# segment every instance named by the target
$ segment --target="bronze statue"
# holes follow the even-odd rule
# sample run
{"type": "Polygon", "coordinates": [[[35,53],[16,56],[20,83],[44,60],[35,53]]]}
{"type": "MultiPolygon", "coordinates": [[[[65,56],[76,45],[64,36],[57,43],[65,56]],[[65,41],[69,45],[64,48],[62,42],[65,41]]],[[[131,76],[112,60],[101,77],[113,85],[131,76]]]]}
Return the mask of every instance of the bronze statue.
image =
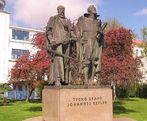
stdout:
{"type": "Polygon", "coordinates": [[[90,84],[89,80],[94,80],[94,78],[96,75],[96,71],[98,71],[101,69],[99,68],[101,65],[101,53],[102,49],[101,49],[103,45],[103,29],[106,27],[102,27],[102,23],[100,19],[97,19],[99,16],[96,11],[96,9],[94,5],[90,5],[87,10],[88,13],[85,13],[84,16],[82,16],[79,18],[76,26],[77,30],[77,36],[79,40],[78,47],[78,56],[80,61],[79,68],[79,73],[83,73],[85,78],[85,84],[90,84]]]}
{"type": "Polygon", "coordinates": [[[96,9],[94,5],[90,5],[87,10],[89,12],[84,14],[84,16],[79,17],[76,27],[76,36],[74,33],[74,39],[73,39],[71,30],[71,24],[70,20],[65,17],[65,8],[61,5],[57,7],[58,15],[50,17],[46,28],[46,39],[47,49],[50,54],[51,54],[52,58],[50,69],[49,79],[49,83],[51,84],[56,83],[56,85],[60,85],[60,82],[64,82],[69,85],[71,78],[71,67],[70,69],[71,63],[70,59],[74,60],[79,63],[79,70],[78,75],[84,75],[84,84],[90,84],[94,79],[96,75],[100,70],[101,66],[101,58],[102,48],[104,44],[103,37],[103,31],[106,26],[106,24],[102,24],[101,20],[96,18],[100,16],[96,13],[96,9]],[[78,45],[76,47],[77,58],[75,57],[76,58],[71,57],[72,53],[71,52],[72,45],[74,41],[74,45],[78,45]]]}
{"type": "Polygon", "coordinates": [[[65,58],[65,56],[69,56],[69,44],[68,42],[71,36],[70,29],[70,20],[65,17],[65,10],[64,6],[61,5],[57,7],[57,9],[58,15],[50,17],[48,23],[47,22],[46,33],[46,39],[47,49],[50,54],[51,54],[52,58],[51,66],[50,67],[49,82],[50,84],[57,83],[60,85],[60,81],[64,81],[67,82],[69,75],[68,77],[69,71],[68,72],[69,66],[69,58],[65,58]]]}

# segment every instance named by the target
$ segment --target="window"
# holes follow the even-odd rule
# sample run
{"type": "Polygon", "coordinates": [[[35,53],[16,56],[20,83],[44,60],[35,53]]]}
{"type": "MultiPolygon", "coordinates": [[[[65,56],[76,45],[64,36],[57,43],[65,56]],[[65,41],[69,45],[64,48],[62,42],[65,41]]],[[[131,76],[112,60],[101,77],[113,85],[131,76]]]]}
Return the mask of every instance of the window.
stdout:
{"type": "Polygon", "coordinates": [[[10,58],[15,59],[17,59],[21,56],[29,52],[29,50],[25,50],[17,49],[12,49],[12,54],[11,52],[12,57],[10,58]]]}
{"type": "Polygon", "coordinates": [[[12,39],[19,40],[23,40],[28,41],[29,39],[29,32],[20,30],[17,30],[13,29],[12,32],[12,39]]]}
{"type": "Polygon", "coordinates": [[[22,91],[23,90],[22,85],[18,85],[18,91],[22,91]]]}
{"type": "Polygon", "coordinates": [[[13,89],[16,90],[16,85],[13,85],[13,89]]]}

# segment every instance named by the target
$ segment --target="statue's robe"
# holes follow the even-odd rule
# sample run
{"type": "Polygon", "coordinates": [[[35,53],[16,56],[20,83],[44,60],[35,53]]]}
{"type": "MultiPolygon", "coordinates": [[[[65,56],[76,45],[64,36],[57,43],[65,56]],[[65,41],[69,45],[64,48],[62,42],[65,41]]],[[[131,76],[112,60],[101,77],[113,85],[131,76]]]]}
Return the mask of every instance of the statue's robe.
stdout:
{"type": "Polygon", "coordinates": [[[90,18],[86,16],[81,16],[78,20],[76,27],[77,35],[79,39],[79,41],[80,41],[78,45],[79,53],[78,52],[79,56],[79,57],[81,61],[85,61],[86,62],[85,67],[88,66],[88,79],[92,78],[93,80],[95,72],[97,69],[98,71],[101,64],[100,62],[101,56],[100,57],[101,50],[101,46],[98,39],[98,35],[101,30],[101,21],[96,19],[90,18]],[[94,62],[92,65],[90,64],[92,59],[95,60],[94,62]],[[94,64],[95,63],[97,63],[95,67],[94,64]],[[96,60],[97,58],[98,60],[97,62],[96,60]]]}
{"type": "MultiPolygon", "coordinates": [[[[70,20],[66,18],[62,18],[57,15],[55,16],[51,16],[49,20],[46,28],[47,40],[46,39],[47,47],[53,42],[53,41],[57,43],[62,42],[68,40],[69,40],[70,36],[70,20]]],[[[49,83],[52,83],[58,80],[59,78],[60,80],[61,81],[65,81],[65,67],[67,64],[67,59],[63,59],[62,57],[57,56],[53,54],[52,55],[52,61],[50,69],[49,79],[49,83]]],[[[69,54],[69,50],[68,45],[64,44],[66,45],[60,45],[56,48],[54,48],[55,51],[60,53],[63,54],[67,54],[67,55],[69,54]]]]}

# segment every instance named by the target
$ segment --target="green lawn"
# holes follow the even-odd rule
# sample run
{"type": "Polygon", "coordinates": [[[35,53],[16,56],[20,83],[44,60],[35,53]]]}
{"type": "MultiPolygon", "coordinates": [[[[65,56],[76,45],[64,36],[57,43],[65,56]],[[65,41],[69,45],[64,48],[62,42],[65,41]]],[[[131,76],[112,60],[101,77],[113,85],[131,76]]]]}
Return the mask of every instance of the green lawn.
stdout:
{"type": "Polygon", "coordinates": [[[0,106],[0,121],[23,121],[21,120],[25,119],[32,117],[39,116],[42,114],[42,110],[41,103],[27,103],[24,101],[17,101],[15,102],[14,102],[7,106],[0,106]]]}
{"type": "MultiPolygon", "coordinates": [[[[25,119],[42,115],[42,110],[41,103],[27,103],[24,101],[16,101],[7,106],[0,106],[0,121],[21,121],[25,119]]],[[[123,116],[132,118],[137,120],[138,121],[147,121],[147,99],[135,98],[131,98],[127,99],[124,99],[118,100],[114,102],[114,116],[123,116]]]]}
{"type": "Polygon", "coordinates": [[[123,116],[132,118],[137,120],[138,121],[147,121],[147,99],[135,98],[130,98],[128,99],[124,99],[115,101],[114,104],[114,115],[117,116],[123,116]]]}

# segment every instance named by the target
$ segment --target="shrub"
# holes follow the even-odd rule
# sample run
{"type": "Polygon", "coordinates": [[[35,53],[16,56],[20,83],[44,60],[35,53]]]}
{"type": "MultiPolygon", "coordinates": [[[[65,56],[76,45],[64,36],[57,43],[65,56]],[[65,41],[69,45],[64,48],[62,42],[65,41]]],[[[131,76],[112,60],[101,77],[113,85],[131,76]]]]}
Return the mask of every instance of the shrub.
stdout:
{"type": "Polygon", "coordinates": [[[137,96],[143,98],[147,98],[147,84],[140,84],[138,85],[137,96]]]}
{"type": "Polygon", "coordinates": [[[12,90],[9,85],[5,83],[6,84],[0,84],[0,105],[6,105],[11,101],[9,100],[5,97],[5,92],[6,92],[10,90],[12,90]]]}
{"type": "Polygon", "coordinates": [[[48,85],[48,82],[46,81],[38,81],[38,85],[36,86],[36,90],[39,97],[42,99],[42,91],[45,85],[48,85]]]}
{"type": "Polygon", "coordinates": [[[116,89],[116,97],[119,98],[125,98],[129,97],[129,92],[127,87],[125,86],[120,85],[122,86],[119,85],[119,87],[117,84],[116,89]]]}
{"type": "Polygon", "coordinates": [[[9,100],[5,97],[4,98],[3,94],[0,94],[0,106],[5,105],[6,105],[11,101],[9,100]]]}
{"type": "Polygon", "coordinates": [[[135,83],[133,83],[129,85],[120,85],[116,86],[116,95],[118,98],[122,98],[135,97],[137,96],[138,85],[135,83]]]}
{"type": "Polygon", "coordinates": [[[128,87],[129,95],[129,97],[136,97],[137,96],[138,84],[134,83],[129,86],[131,87],[128,87]]]}

